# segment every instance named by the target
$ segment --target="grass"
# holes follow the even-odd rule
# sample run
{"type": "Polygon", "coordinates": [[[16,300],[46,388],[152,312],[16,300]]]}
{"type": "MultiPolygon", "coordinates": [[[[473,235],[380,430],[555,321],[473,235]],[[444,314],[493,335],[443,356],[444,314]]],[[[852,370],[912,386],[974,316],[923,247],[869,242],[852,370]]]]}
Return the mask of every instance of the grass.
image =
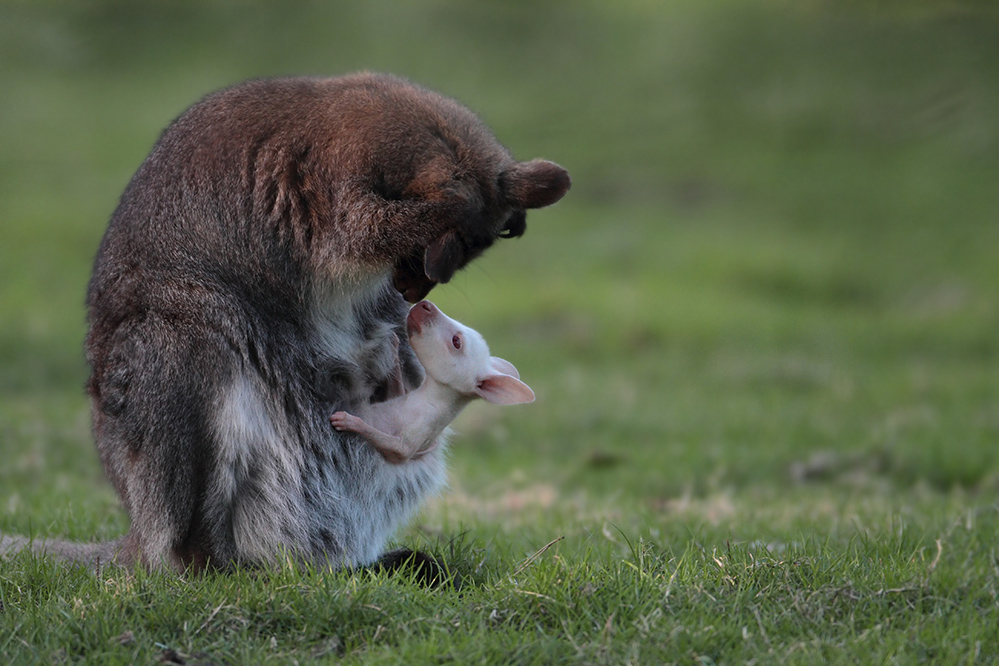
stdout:
{"type": "Polygon", "coordinates": [[[526,237],[499,245],[432,297],[446,312],[482,331],[497,354],[514,361],[539,400],[523,409],[473,405],[458,421],[449,491],[433,500],[397,540],[438,553],[461,585],[434,590],[367,572],[314,571],[295,565],[186,579],[156,573],[72,570],[24,554],[0,561],[0,652],[11,663],[492,663],[991,663],[999,661],[999,453],[999,262],[999,158],[999,15],[984,3],[729,2],[464,4],[444,0],[424,3],[369,2],[352,9],[313,3],[76,3],[0,3],[0,532],[87,539],[117,537],[128,525],[95,459],[83,389],[84,291],[92,258],[116,198],[163,126],[204,92],[251,76],[386,68],[457,96],[482,114],[519,157],[551,157],[571,170],[575,187],[563,203],[531,215],[526,237]]]}

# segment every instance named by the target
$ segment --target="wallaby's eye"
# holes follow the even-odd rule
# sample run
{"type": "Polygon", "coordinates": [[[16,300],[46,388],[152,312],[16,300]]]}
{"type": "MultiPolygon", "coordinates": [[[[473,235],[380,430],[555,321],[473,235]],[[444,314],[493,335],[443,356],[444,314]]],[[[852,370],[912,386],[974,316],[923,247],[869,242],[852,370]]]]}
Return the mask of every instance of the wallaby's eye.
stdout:
{"type": "Polygon", "coordinates": [[[460,335],[453,335],[452,342],[453,349],[460,350],[462,346],[462,341],[460,335]]]}

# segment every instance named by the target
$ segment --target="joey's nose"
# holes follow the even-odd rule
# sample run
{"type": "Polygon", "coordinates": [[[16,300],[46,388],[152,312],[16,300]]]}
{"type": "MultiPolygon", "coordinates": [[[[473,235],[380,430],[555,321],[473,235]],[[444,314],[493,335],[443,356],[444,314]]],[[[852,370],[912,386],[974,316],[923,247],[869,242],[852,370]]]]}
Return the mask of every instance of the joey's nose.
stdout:
{"type": "Polygon", "coordinates": [[[418,303],[412,307],[407,318],[407,328],[410,333],[420,333],[425,325],[437,315],[438,310],[434,304],[425,300],[418,303]]]}

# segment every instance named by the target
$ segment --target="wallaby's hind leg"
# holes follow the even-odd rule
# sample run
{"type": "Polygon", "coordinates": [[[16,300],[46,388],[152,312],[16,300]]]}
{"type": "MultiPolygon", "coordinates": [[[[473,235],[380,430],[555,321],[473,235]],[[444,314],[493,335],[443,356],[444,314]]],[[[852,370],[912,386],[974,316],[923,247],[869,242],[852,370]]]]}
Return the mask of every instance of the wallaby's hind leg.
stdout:
{"type": "Polygon", "coordinates": [[[143,318],[123,321],[110,336],[91,345],[93,372],[88,388],[93,399],[94,427],[98,449],[107,474],[122,499],[131,520],[129,534],[124,538],[118,560],[123,564],[141,563],[154,569],[164,565],[179,571],[204,561],[210,553],[213,559],[229,554],[200,552],[208,546],[198,525],[215,437],[208,420],[215,404],[212,385],[227,374],[223,356],[213,350],[211,334],[196,331],[189,321],[185,327],[149,312],[143,318]],[[212,368],[215,375],[200,376],[192,372],[192,368],[212,368]]]}

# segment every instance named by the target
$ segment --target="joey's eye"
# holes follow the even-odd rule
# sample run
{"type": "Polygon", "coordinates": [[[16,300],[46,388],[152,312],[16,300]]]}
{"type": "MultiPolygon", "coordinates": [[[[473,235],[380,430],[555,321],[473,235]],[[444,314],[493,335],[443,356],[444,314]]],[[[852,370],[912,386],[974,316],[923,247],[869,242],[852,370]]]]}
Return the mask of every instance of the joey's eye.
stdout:
{"type": "Polygon", "coordinates": [[[460,350],[462,346],[462,341],[460,335],[454,335],[451,342],[454,349],[460,350]]]}

